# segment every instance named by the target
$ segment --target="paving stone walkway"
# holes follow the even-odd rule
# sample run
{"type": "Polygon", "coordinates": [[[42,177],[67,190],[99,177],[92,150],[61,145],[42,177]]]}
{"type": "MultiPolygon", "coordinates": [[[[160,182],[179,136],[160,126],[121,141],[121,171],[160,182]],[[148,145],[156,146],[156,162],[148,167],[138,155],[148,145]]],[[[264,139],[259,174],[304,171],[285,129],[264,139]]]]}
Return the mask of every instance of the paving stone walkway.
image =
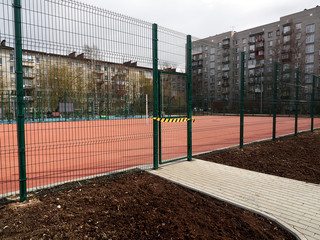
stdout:
{"type": "Polygon", "coordinates": [[[152,170],[151,173],[164,178],[191,189],[207,194],[216,198],[250,210],[270,218],[286,228],[293,233],[300,239],[320,240],[320,185],[307,183],[289,179],[246,170],[196,159],[192,161],[184,161],[163,165],[157,170],[152,170]]]}

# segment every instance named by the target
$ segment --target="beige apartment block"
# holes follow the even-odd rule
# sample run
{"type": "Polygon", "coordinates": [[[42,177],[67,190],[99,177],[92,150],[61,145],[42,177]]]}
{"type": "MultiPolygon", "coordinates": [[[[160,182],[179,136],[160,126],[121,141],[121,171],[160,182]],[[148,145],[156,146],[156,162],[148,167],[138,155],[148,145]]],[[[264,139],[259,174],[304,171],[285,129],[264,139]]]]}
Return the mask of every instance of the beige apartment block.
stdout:
{"type": "MultiPolygon", "coordinates": [[[[202,106],[208,110],[212,107],[213,101],[218,111],[224,108],[231,110],[237,108],[239,104],[241,52],[245,52],[245,92],[246,100],[251,101],[260,101],[264,104],[272,101],[273,95],[273,62],[279,62],[279,68],[278,97],[282,100],[292,101],[295,97],[295,70],[299,68],[300,76],[300,84],[303,88],[300,97],[306,100],[310,100],[312,88],[312,79],[313,75],[319,76],[320,70],[319,60],[320,56],[320,6],[310,9],[306,9],[300,12],[281,17],[279,21],[238,32],[234,31],[227,32],[201,39],[193,42],[193,93],[195,105],[202,106]]],[[[288,106],[282,111],[287,111],[292,110],[292,106],[288,106]]],[[[265,113],[270,111],[265,105],[265,113]]],[[[317,97],[320,92],[316,92],[317,97]]]]}

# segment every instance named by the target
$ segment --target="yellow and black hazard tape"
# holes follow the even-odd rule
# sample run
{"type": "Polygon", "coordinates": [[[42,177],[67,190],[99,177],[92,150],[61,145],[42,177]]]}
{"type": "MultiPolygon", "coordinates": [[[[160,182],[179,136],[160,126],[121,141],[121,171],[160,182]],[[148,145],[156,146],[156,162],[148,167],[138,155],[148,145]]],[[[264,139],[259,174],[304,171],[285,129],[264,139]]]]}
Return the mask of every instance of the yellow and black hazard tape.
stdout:
{"type": "Polygon", "coordinates": [[[195,119],[193,118],[165,118],[155,117],[151,117],[151,119],[161,122],[184,122],[192,120],[190,121],[195,122],[195,119]]]}

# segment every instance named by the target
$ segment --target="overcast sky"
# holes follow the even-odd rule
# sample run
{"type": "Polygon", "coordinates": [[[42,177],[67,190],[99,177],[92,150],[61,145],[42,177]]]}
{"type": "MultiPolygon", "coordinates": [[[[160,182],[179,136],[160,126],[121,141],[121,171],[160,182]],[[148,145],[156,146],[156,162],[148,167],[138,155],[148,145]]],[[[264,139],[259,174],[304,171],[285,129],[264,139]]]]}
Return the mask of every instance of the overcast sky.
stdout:
{"type": "Polygon", "coordinates": [[[315,7],[320,4],[318,0],[222,0],[136,0],[78,0],[99,7],[115,12],[120,13],[166,27],[186,34],[190,34],[196,37],[202,38],[232,30],[239,31],[277,21],[283,16],[298,12],[307,9],[315,7]]]}

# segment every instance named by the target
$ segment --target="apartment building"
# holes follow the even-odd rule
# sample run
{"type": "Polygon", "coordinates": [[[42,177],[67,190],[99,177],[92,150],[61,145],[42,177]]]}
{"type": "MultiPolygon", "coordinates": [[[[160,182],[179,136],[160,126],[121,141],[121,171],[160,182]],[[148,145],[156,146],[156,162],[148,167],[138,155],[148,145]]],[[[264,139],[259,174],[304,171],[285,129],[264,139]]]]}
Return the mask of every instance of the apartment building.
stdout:
{"type": "MultiPolygon", "coordinates": [[[[310,9],[306,9],[300,12],[281,17],[279,21],[238,32],[232,31],[201,39],[193,42],[193,88],[194,104],[199,105],[201,101],[214,102],[217,107],[221,105],[231,110],[237,108],[239,96],[240,84],[240,77],[241,52],[245,52],[245,92],[246,100],[256,101],[258,100],[264,103],[272,101],[273,93],[273,62],[279,62],[279,78],[278,95],[280,99],[289,101],[295,99],[295,69],[299,69],[301,73],[300,80],[302,95],[306,100],[310,99],[312,87],[312,75],[320,75],[320,6],[310,9]]],[[[262,103],[259,111],[263,112],[262,103]]],[[[287,106],[287,108],[292,108],[292,106],[287,106]]]]}
{"type": "MultiPolygon", "coordinates": [[[[41,108],[44,112],[49,111],[59,111],[59,102],[84,102],[84,106],[90,101],[89,111],[95,115],[99,115],[103,109],[110,108],[114,108],[126,102],[126,106],[132,108],[139,103],[141,94],[148,94],[152,93],[152,69],[137,66],[136,62],[115,63],[86,58],[85,54],[73,52],[67,55],[62,55],[35,51],[23,50],[22,56],[23,74],[23,81],[25,113],[27,115],[41,108]]],[[[14,118],[16,106],[16,87],[15,64],[15,55],[14,48],[7,46],[3,40],[0,47],[0,93],[1,97],[0,110],[0,118],[9,114],[14,118]]],[[[80,106],[73,105],[72,111],[79,110],[80,106]]]]}

